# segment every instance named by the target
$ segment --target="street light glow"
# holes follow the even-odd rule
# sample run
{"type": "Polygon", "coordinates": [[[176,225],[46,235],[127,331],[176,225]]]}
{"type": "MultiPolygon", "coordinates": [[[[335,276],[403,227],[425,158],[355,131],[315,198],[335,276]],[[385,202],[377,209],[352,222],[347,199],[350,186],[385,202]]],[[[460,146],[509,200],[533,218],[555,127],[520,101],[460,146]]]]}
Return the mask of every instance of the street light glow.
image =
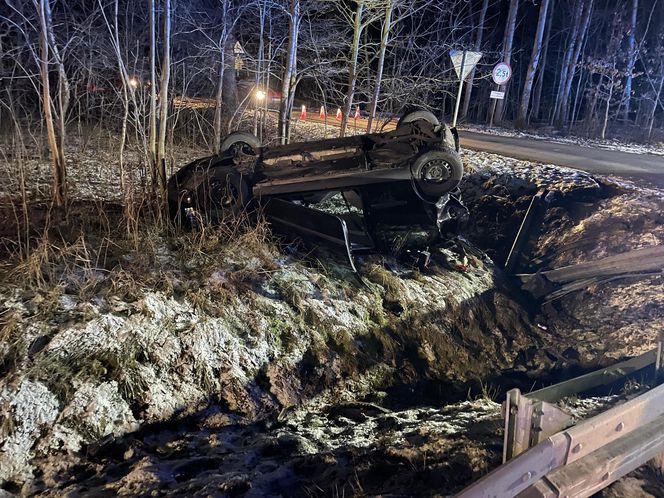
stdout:
{"type": "Polygon", "coordinates": [[[133,77],[131,77],[128,79],[128,83],[132,88],[136,88],[139,86],[139,82],[137,78],[133,77]]]}
{"type": "Polygon", "coordinates": [[[255,94],[255,96],[256,100],[260,102],[264,100],[266,96],[266,93],[262,90],[257,90],[255,94]]]}

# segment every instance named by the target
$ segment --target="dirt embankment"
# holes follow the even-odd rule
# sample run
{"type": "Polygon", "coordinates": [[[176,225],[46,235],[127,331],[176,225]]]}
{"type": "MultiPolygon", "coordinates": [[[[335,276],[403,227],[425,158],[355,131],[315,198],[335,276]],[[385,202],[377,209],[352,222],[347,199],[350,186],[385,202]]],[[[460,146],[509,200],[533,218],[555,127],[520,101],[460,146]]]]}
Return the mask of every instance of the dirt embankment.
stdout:
{"type": "Polygon", "coordinates": [[[583,173],[508,160],[489,155],[468,154],[464,196],[473,214],[464,238],[438,250],[436,264],[422,273],[386,257],[370,256],[360,262],[362,282],[330,254],[287,255],[260,231],[173,237],[146,233],[140,245],[110,246],[89,233],[54,252],[44,247],[30,262],[13,270],[0,286],[2,332],[0,402],[2,409],[0,468],[4,488],[19,493],[157,495],[175,492],[182,496],[287,494],[291,495],[380,494],[429,495],[456,491],[500,461],[500,406],[489,400],[506,387],[551,382],[563,375],[650,347],[662,323],[663,277],[613,281],[597,289],[584,289],[540,309],[541,302],[519,291],[494,262],[503,261],[531,196],[542,185],[554,193],[529,270],[553,267],[662,241],[662,196],[623,186],[606,187],[583,173]]]}
{"type": "MultiPolygon", "coordinates": [[[[223,424],[256,422],[313,400],[333,404],[383,391],[385,406],[407,405],[427,399],[439,403],[466,398],[519,364],[529,370],[524,352],[544,333],[533,324],[491,262],[471,255],[462,271],[436,265],[424,273],[402,266],[390,258],[368,257],[361,263],[363,283],[330,257],[324,266],[282,255],[267,239],[256,240],[254,230],[231,242],[208,240],[196,252],[177,247],[195,239],[156,239],[149,261],[150,275],[137,275],[145,270],[147,249],[114,255],[106,260],[113,264],[85,267],[80,261],[94,252],[90,242],[79,238],[66,253],[50,254],[48,270],[38,272],[44,280],[28,288],[8,280],[1,285],[3,330],[1,403],[3,410],[2,480],[14,491],[27,482],[26,493],[58,484],[92,444],[172,417],[188,416],[210,406],[221,407],[223,424]],[[57,477],[46,471],[55,461],[57,477]]],[[[466,250],[461,242],[447,251],[448,257],[466,250]]]]}

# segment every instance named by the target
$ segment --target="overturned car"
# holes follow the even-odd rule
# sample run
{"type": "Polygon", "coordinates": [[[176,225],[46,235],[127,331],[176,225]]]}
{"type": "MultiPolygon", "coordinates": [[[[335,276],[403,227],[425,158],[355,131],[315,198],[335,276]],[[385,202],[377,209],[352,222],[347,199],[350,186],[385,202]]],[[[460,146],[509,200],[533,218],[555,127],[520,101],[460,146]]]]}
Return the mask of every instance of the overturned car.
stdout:
{"type": "Polygon", "coordinates": [[[168,198],[170,213],[175,223],[190,226],[204,222],[221,223],[226,217],[250,208],[260,209],[275,231],[336,245],[347,253],[352,267],[354,253],[373,250],[398,252],[424,250],[466,217],[467,211],[460,200],[458,187],[463,174],[463,166],[459,154],[459,141],[456,131],[439,122],[429,111],[416,111],[401,118],[393,131],[276,146],[264,147],[254,135],[243,132],[232,133],[223,140],[219,155],[202,158],[184,167],[171,177],[168,184],[168,198]]]}

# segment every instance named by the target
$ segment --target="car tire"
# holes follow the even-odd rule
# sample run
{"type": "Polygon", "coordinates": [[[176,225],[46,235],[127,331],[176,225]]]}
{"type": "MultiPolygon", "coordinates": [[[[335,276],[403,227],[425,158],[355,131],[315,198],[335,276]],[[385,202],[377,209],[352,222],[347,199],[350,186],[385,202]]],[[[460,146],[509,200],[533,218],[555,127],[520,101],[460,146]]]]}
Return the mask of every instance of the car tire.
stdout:
{"type": "Polygon", "coordinates": [[[397,124],[397,128],[404,124],[413,122],[419,120],[424,120],[430,123],[434,126],[440,125],[440,121],[436,117],[434,114],[429,111],[423,110],[415,111],[406,114],[400,118],[397,124]]]}
{"type": "Polygon", "coordinates": [[[222,155],[229,155],[240,151],[248,155],[258,155],[262,145],[260,140],[253,134],[246,132],[233,132],[225,137],[221,144],[219,154],[222,155]]]}
{"type": "Polygon", "coordinates": [[[213,224],[221,223],[225,218],[240,215],[245,209],[250,199],[250,191],[246,180],[243,175],[234,170],[226,168],[211,170],[209,175],[202,181],[197,190],[197,205],[200,215],[207,221],[213,224]]]}
{"type": "Polygon", "coordinates": [[[462,161],[460,157],[456,152],[449,150],[431,150],[419,156],[411,165],[411,176],[413,183],[413,187],[419,197],[428,202],[436,202],[440,196],[457,188],[463,176],[464,171],[462,161]]]}

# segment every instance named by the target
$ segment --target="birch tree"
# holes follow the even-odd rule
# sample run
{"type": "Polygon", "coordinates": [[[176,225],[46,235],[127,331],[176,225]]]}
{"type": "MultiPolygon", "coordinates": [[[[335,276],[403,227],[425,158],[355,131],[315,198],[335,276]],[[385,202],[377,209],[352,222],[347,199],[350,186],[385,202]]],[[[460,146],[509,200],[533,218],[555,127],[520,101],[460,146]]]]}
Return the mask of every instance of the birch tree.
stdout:
{"type": "Polygon", "coordinates": [[[535,76],[537,70],[542,49],[542,45],[545,25],[548,14],[549,0],[541,0],[538,22],[529,65],[527,71],[515,124],[517,128],[522,128],[526,125],[529,106],[532,89],[535,76]]]}
{"type": "Polygon", "coordinates": [[[214,134],[212,152],[218,153],[220,149],[222,134],[222,119],[224,78],[227,64],[226,59],[229,31],[228,21],[230,5],[230,0],[220,0],[221,20],[221,30],[218,41],[219,59],[219,64],[217,84],[214,103],[213,134],[214,134]]]}
{"type": "Polygon", "coordinates": [[[39,62],[42,91],[42,106],[47,132],[47,137],[51,158],[51,166],[53,177],[53,188],[52,197],[54,205],[59,208],[64,208],[67,202],[67,176],[65,154],[64,150],[66,136],[65,117],[69,104],[69,85],[63,63],[53,31],[53,24],[50,0],[32,0],[38,12],[40,58],[39,62]],[[49,64],[51,60],[51,52],[58,70],[57,103],[52,100],[51,93],[49,64]],[[57,111],[54,116],[53,110],[57,105],[57,111]],[[57,133],[56,130],[56,118],[57,120],[57,133]]]}
{"type": "Polygon", "coordinates": [[[631,13],[631,19],[628,37],[628,50],[627,73],[625,85],[623,109],[623,118],[626,122],[629,118],[632,91],[632,85],[633,73],[636,60],[636,34],[637,24],[638,0],[632,0],[631,13]]]}
{"type": "Polygon", "coordinates": [[[569,36],[561,67],[553,113],[552,118],[552,123],[562,124],[562,116],[564,105],[565,96],[568,80],[572,71],[573,59],[578,41],[582,23],[582,16],[586,0],[576,0],[573,13],[574,23],[569,36]]]}
{"type": "Polygon", "coordinates": [[[149,0],[148,30],[149,32],[149,67],[150,79],[148,139],[148,146],[149,156],[148,161],[150,165],[153,191],[156,191],[157,179],[157,166],[158,162],[157,151],[157,88],[156,65],[156,22],[157,24],[155,0],[149,0]]]}
{"type": "Polygon", "coordinates": [[[349,61],[348,66],[348,77],[347,88],[342,111],[342,116],[340,128],[340,137],[345,136],[348,120],[352,106],[358,74],[358,59],[361,35],[365,25],[363,21],[363,16],[365,5],[365,0],[357,0],[356,7],[352,16],[353,30],[353,36],[349,61]]]}
{"type": "MultiPolygon", "coordinates": [[[[382,80],[387,46],[392,26],[392,16],[395,5],[395,0],[387,0],[383,19],[382,26],[378,59],[378,66],[376,72],[374,85],[369,110],[369,115],[367,125],[367,133],[371,133],[374,119],[376,113],[382,80]]],[[[486,4],[488,0],[483,0],[486,4]]]]}
{"type": "MultiPolygon", "coordinates": [[[[510,4],[509,8],[507,21],[504,34],[502,50],[502,61],[510,65],[512,55],[514,36],[516,24],[516,19],[518,10],[519,0],[510,0],[510,4]]],[[[498,121],[502,121],[504,112],[504,101],[506,100],[502,99],[497,101],[495,112],[498,121]]],[[[506,98],[509,87],[509,83],[503,86],[506,98]]]]}
{"type": "Polygon", "coordinates": [[[581,27],[578,33],[574,51],[563,90],[560,108],[561,115],[560,120],[560,125],[565,123],[569,120],[570,106],[569,100],[570,98],[572,85],[580,59],[581,54],[584,47],[594,6],[594,0],[588,0],[582,18],[581,27]]]}
{"type": "Polygon", "coordinates": [[[551,1],[548,11],[549,13],[547,22],[545,39],[542,52],[541,62],[537,76],[534,95],[532,102],[531,111],[528,118],[533,118],[538,119],[540,112],[540,107],[542,91],[545,78],[544,76],[547,63],[548,52],[551,35],[553,20],[553,13],[555,9],[555,0],[551,0],[551,1]]]}
{"type": "MultiPolygon", "coordinates": [[[[476,51],[481,51],[484,29],[485,19],[489,4],[489,0],[483,0],[483,1],[476,30],[476,33],[473,50],[476,51]]],[[[466,117],[468,112],[473,88],[476,67],[473,67],[469,75],[465,89],[464,101],[461,114],[462,118],[466,117]]]]}
{"type": "Polygon", "coordinates": [[[170,0],[164,0],[163,27],[163,38],[162,43],[163,47],[160,79],[159,98],[160,109],[159,116],[159,132],[157,148],[156,167],[158,175],[159,185],[159,196],[162,203],[166,201],[166,136],[168,117],[169,95],[169,90],[171,70],[171,2],[170,0]]]}
{"type": "Polygon", "coordinates": [[[290,130],[290,123],[297,80],[297,59],[298,41],[301,19],[300,0],[290,0],[288,11],[288,21],[289,25],[288,44],[285,58],[286,58],[282,81],[281,91],[282,95],[279,112],[278,133],[281,143],[284,144],[288,142],[290,130]]]}

